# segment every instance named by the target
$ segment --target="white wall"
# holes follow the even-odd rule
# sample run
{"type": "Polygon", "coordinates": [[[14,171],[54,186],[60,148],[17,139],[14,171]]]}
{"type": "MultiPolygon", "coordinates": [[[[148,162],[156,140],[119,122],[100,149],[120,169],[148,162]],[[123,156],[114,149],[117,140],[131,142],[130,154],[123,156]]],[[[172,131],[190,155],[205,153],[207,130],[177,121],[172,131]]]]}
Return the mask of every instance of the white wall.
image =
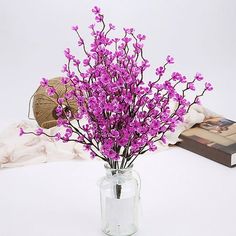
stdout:
{"type": "MultiPolygon", "coordinates": [[[[153,67],[162,64],[168,54],[174,55],[176,62],[172,70],[178,70],[187,75],[192,76],[198,71],[203,73],[207,79],[214,84],[215,90],[203,99],[205,106],[230,118],[236,120],[236,78],[235,74],[236,62],[235,56],[236,52],[236,0],[150,0],[143,1],[131,0],[127,1],[123,0],[103,0],[99,1],[77,0],[40,0],[36,1],[30,0],[0,0],[0,78],[1,90],[0,95],[1,103],[1,122],[9,122],[27,117],[28,102],[30,97],[38,85],[42,76],[50,78],[61,74],[60,70],[65,60],[63,54],[64,48],[76,46],[76,38],[70,27],[75,24],[79,25],[83,35],[87,38],[87,27],[93,20],[93,15],[90,10],[95,5],[100,6],[105,14],[107,21],[114,23],[120,30],[125,26],[131,26],[136,28],[136,32],[140,32],[147,35],[145,55],[150,58],[153,67]]],[[[154,72],[150,71],[147,75],[146,80],[152,79],[154,72]]]]}

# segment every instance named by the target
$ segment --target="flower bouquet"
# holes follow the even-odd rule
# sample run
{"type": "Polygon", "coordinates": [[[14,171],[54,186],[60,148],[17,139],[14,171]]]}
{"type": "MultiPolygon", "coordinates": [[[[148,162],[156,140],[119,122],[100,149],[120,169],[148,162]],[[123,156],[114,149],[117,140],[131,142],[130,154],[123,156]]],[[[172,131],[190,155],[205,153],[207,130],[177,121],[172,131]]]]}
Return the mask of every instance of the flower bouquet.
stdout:
{"type": "Polygon", "coordinates": [[[106,23],[99,7],[95,7],[91,10],[95,16],[96,23],[89,26],[92,38],[92,45],[87,45],[79,32],[78,25],[71,27],[79,39],[77,44],[84,56],[79,59],[67,48],[64,52],[67,61],[61,70],[64,74],[60,82],[68,89],[62,97],[58,95],[55,88],[51,86],[47,79],[43,78],[40,85],[46,90],[49,96],[56,98],[57,104],[56,112],[58,126],[64,126],[64,132],[59,132],[52,136],[41,128],[33,132],[25,132],[22,128],[19,134],[30,133],[37,135],[45,135],[58,141],[67,142],[77,142],[83,144],[85,149],[90,153],[91,158],[98,158],[106,162],[107,177],[101,184],[101,194],[103,231],[110,235],[132,235],[137,229],[136,211],[139,197],[139,182],[132,172],[132,166],[137,157],[149,151],[157,150],[157,142],[166,143],[166,133],[175,131],[177,125],[184,121],[184,116],[193,104],[200,103],[199,98],[207,91],[213,90],[211,84],[207,82],[199,94],[195,94],[193,100],[187,99],[195,90],[196,83],[203,80],[203,76],[199,72],[190,80],[179,72],[173,72],[167,79],[163,79],[168,67],[175,62],[173,56],[167,56],[165,63],[156,69],[153,80],[145,82],[144,73],[150,66],[149,62],[144,53],[144,43],[146,36],[142,34],[136,34],[134,28],[124,28],[122,37],[110,37],[111,31],[115,30],[115,25],[106,23]],[[130,209],[127,217],[121,214],[114,218],[110,215],[113,208],[118,210],[130,209]],[[76,101],[78,109],[75,113],[71,111],[69,104],[70,99],[76,101]],[[121,203],[123,198],[130,201],[121,203]],[[114,201],[109,202],[112,197],[114,201]],[[121,221],[122,216],[125,220],[121,221]]]}

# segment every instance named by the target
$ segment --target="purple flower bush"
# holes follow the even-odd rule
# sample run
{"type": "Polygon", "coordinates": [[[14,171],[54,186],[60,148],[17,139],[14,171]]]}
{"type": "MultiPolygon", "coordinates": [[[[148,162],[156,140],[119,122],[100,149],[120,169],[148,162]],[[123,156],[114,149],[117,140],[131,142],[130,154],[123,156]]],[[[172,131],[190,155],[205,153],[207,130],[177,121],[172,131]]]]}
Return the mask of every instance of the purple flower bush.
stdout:
{"type": "Polygon", "coordinates": [[[174,57],[167,56],[165,63],[156,69],[156,79],[145,84],[144,73],[150,66],[149,62],[144,56],[143,49],[146,36],[141,34],[135,34],[134,28],[124,28],[124,35],[120,38],[110,38],[108,34],[116,28],[113,24],[105,24],[103,15],[98,7],[94,7],[92,11],[95,15],[96,24],[89,25],[93,41],[89,49],[80,34],[78,25],[71,27],[78,37],[78,47],[82,48],[85,57],[77,60],[68,47],[64,52],[67,62],[61,70],[65,74],[60,83],[70,88],[63,97],[59,97],[54,87],[50,86],[47,79],[43,78],[41,84],[50,96],[56,97],[58,102],[56,112],[58,117],[57,124],[64,127],[64,131],[51,136],[46,133],[40,128],[33,132],[26,132],[21,129],[20,134],[32,133],[36,135],[44,135],[65,142],[74,141],[83,144],[85,149],[89,151],[92,158],[97,157],[105,161],[113,168],[128,168],[138,156],[148,151],[155,151],[157,142],[166,143],[166,131],[174,132],[178,124],[184,120],[184,116],[193,104],[200,103],[199,99],[205,92],[213,89],[211,83],[206,83],[201,93],[196,95],[192,102],[187,100],[186,93],[195,91],[195,83],[204,79],[200,72],[189,82],[185,76],[178,72],[173,72],[168,80],[162,80],[168,66],[174,63],[174,57]],[[69,100],[76,100],[78,107],[77,113],[72,113],[70,109],[64,109],[69,100]],[[82,124],[82,118],[86,123],[82,124]],[[76,126],[72,121],[76,120],[76,126]]]}

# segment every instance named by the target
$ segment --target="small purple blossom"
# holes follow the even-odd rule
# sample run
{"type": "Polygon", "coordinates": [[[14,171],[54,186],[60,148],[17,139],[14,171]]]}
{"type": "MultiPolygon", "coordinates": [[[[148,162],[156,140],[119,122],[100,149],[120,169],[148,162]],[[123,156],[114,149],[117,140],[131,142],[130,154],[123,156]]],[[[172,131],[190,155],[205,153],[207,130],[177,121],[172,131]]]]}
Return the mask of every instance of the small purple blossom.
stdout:
{"type": "Polygon", "coordinates": [[[49,87],[48,86],[47,91],[48,96],[54,96],[56,92],[56,91],[54,87],[49,87]]]}
{"type": "Polygon", "coordinates": [[[170,64],[174,64],[174,58],[172,56],[168,55],[166,59],[167,63],[170,64]]]}
{"type": "Polygon", "coordinates": [[[78,46],[82,46],[84,43],[83,39],[80,38],[78,41],[78,46]]]}
{"type": "Polygon", "coordinates": [[[92,151],[91,150],[90,155],[91,159],[94,159],[96,157],[96,153],[92,151]]]}
{"type": "Polygon", "coordinates": [[[133,29],[135,28],[124,28],[125,33],[129,34],[133,34],[135,30],[133,29]]]}
{"type": "Polygon", "coordinates": [[[95,15],[100,14],[100,8],[96,6],[92,9],[92,11],[95,15]]]}
{"type": "Polygon", "coordinates": [[[61,83],[64,85],[68,84],[70,80],[68,77],[62,77],[61,79],[61,83]]]}
{"type": "Polygon", "coordinates": [[[54,137],[55,139],[55,141],[57,141],[61,140],[61,134],[60,133],[56,133],[54,137]]]}
{"type": "Polygon", "coordinates": [[[87,58],[83,60],[83,64],[84,66],[88,66],[90,62],[91,58],[87,58]]]}
{"type": "Polygon", "coordinates": [[[65,135],[61,137],[61,140],[64,142],[62,143],[67,143],[69,141],[69,137],[67,133],[65,135]]]}
{"type": "Polygon", "coordinates": [[[149,150],[152,151],[156,151],[157,150],[157,146],[155,145],[153,141],[149,141],[151,142],[148,142],[149,150]]]}
{"type": "Polygon", "coordinates": [[[48,80],[44,78],[43,77],[40,83],[41,86],[44,87],[48,86],[48,80]]]}
{"type": "Polygon", "coordinates": [[[88,28],[92,29],[93,31],[95,27],[95,24],[91,24],[91,26],[90,24],[88,28]]]}
{"type": "Polygon", "coordinates": [[[43,134],[44,133],[42,128],[38,128],[38,130],[37,128],[35,132],[37,136],[39,136],[43,134]]]}
{"type": "Polygon", "coordinates": [[[201,105],[201,101],[200,101],[199,97],[196,97],[194,101],[194,103],[195,103],[199,105],[201,105]]]}
{"type": "Polygon", "coordinates": [[[126,37],[121,40],[123,41],[127,44],[133,39],[126,37]]]}
{"type": "Polygon", "coordinates": [[[201,73],[196,73],[195,78],[194,76],[195,80],[196,80],[200,81],[204,79],[204,78],[201,73]]]}
{"type": "Polygon", "coordinates": [[[74,62],[73,65],[78,67],[80,64],[81,63],[79,59],[74,59],[73,62],[74,62]]]}
{"type": "Polygon", "coordinates": [[[120,137],[119,136],[119,132],[116,130],[112,130],[111,133],[112,136],[116,138],[120,137]]]}
{"type": "Polygon", "coordinates": [[[68,72],[67,64],[64,64],[62,67],[61,73],[62,72],[65,73],[63,72],[68,72]]]}
{"type": "Polygon", "coordinates": [[[99,80],[104,84],[108,84],[110,81],[110,79],[108,75],[102,75],[101,79],[99,80]]]}
{"type": "Polygon", "coordinates": [[[165,68],[161,66],[162,67],[157,68],[156,71],[156,75],[159,76],[163,76],[164,72],[165,72],[165,68]]]}
{"type": "Polygon", "coordinates": [[[64,50],[64,54],[67,59],[70,60],[74,59],[74,57],[72,54],[71,56],[70,49],[68,48],[64,50]]]}
{"type": "Polygon", "coordinates": [[[60,117],[57,119],[57,126],[60,127],[62,126],[67,127],[68,123],[68,121],[67,120],[60,117]]]}
{"type": "Polygon", "coordinates": [[[213,90],[213,85],[212,87],[211,83],[206,82],[205,85],[205,89],[209,91],[213,90]]]}
{"type": "Polygon", "coordinates": [[[182,83],[186,83],[187,81],[187,77],[185,76],[181,76],[180,79],[181,84],[182,83]]]}
{"type": "Polygon", "coordinates": [[[72,26],[72,30],[74,31],[78,31],[78,25],[74,25],[76,26],[72,26]]]}
{"type": "Polygon", "coordinates": [[[109,26],[110,31],[111,30],[115,30],[115,26],[114,25],[110,23],[109,26]]]}
{"type": "Polygon", "coordinates": [[[142,41],[146,39],[146,36],[141,34],[138,34],[137,37],[140,41],[142,41]]]}
{"type": "Polygon", "coordinates": [[[167,143],[167,140],[165,136],[162,136],[161,139],[162,143],[165,144],[167,143]]]}
{"type": "Polygon", "coordinates": [[[177,81],[181,79],[182,77],[182,75],[178,72],[173,72],[171,78],[175,81],[177,81]]]}
{"type": "Polygon", "coordinates": [[[22,129],[24,128],[20,128],[19,131],[19,136],[21,136],[25,134],[24,130],[22,129]]]}
{"type": "Polygon", "coordinates": [[[192,83],[188,83],[188,89],[192,90],[193,91],[197,90],[196,89],[194,83],[190,82],[192,83]]]}
{"type": "Polygon", "coordinates": [[[60,106],[59,105],[56,109],[56,113],[57,117],[60,117],[63,113],[63,108],[60,106]]]}
{"type": "Polygon", "coordinates": [[[95,19],[97,23],[102,22],[103,18],[103,15],[96,15],[95,19]]]}

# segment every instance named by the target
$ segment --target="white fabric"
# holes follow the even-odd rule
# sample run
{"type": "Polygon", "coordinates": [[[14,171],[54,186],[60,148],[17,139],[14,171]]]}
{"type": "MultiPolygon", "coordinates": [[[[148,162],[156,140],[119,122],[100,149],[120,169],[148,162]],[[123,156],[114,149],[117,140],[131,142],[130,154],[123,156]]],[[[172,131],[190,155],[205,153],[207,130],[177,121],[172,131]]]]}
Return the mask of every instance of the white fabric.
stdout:
{"type": "MultiPolygon", "coordinates": [[[[42,136],[28,135],[19,136],[19,128],[22,127],[26,131],[34,131],[38,127],[35,121],[23,121],[11,125],[0,134],[0,167],[13,167],[26,165],[47,162],[52,161],[67,160],[85,157],[87,154],[83,150],[83,148],[81,144],[73,142],[63,143],[54,141],[54,140],[43,135],[42,136]]],[[[48,130],[47,131],[48,134],[52,134],[60,128],[55,127],[48,130]]]]}
{"type": "MultiPolygon", "coordinates": [[[[82,145],[75,142],[71,142],[65,143],[54,141],[54,140],[43,135],[41,136],[27,135],[19,136],[19,128],[22,127],[26,131],[34,131],[38,127],[35,121],[22,121],[16,124],[13,124],[0,134],[0,167],[13,167],[52,161],[67,160],[79,158],[88,158],[88,153],[84,151],[82,145]]],[[[205,117],[215,116],[216,115],[201,106],[193,106],[188,113],[185,118],[184,122],[178,126],[175,133],[170,132],[166,134],[168,141],[166,145],[158,144],[158,150],[164,149],[168,147],[168,144],[175,144],[179,140],[178,138],[181,132],[191,127],[195,124],[203,121],[205,117]]],[[[47,134],[54,134],[60,130],[57,126],[47,130],[47,134]]]]}

